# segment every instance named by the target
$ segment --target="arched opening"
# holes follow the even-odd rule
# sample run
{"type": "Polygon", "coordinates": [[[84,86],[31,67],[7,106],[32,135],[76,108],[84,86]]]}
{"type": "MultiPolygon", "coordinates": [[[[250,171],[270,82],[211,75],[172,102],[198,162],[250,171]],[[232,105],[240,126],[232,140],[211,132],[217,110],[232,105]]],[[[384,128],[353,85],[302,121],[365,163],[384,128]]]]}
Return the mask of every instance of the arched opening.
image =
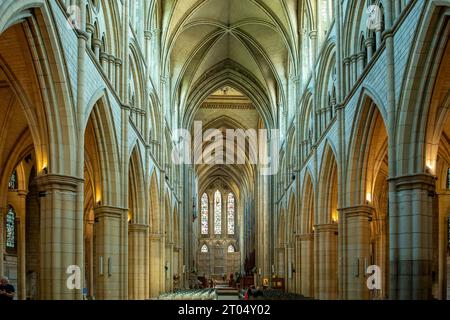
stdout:
{"type": "Polygon", "coordinates": [[[134,300],[145,300],[148,296],[148,286],[149,284],[147,279],[148,263],[148,215],[145,214],[144,183],[144,177],[141,156],[137,145],[133,151],[129,164],[128,208],[129,221],[128,230],[128,298],[134,300]]]}
{"type": "Polygon", "coordinates": [[[432,297],[441,300],[450,299],[450,238],[449,234],[450,230],[450,84],[448,80],[448,76],[450,72],[450,42],[447,38],[450,31],[450,22],[447,22],[444,33],[447,37],[441,34],[437,39],[441,44],[442,56],[438,55],[436,59],[440,59],[439,68],[436,75],[436,80],[431,90],[432,94],[429,108],[426,134],[425,169],[429,174],[433,174],[436,178],[436,195],[433,200],[432,249],[431,279],[432,283],[432,297]]]}
{"type": "Polygon", "coordinates": [[[113,126],[106,98],[102,96],[93,106],[92,111],[87,120],[84,135],[84,177],[85,181],[83,210],[84,240],[84,253],[85,269],[84,286],[87,290],[87,298],[98,299],[117,299],[124,298],[124,293],[111,288],[117,288],[122,271],[120,267],[120,262],[124,254],[123,249],[117,250],[120,246],[120,235],[129,218],[128,211],[118,206],[119,202],[117,188],[118,174],[117,145],[115,136],[112,130],[113,126]]]}
{"type": "Polygon", "coordinates": [[[300,273],[296,271],[299,270],[300,264],[299,260],[300,256],[300,252],[299,231],[297,223],[297,205],[296,198],[294,194],[292,194],[289,201],[288,211],[287,230],[286,248],[287,274],[287,291],[293,293],[298,293],[299,291],[300,273]]]}
{"type": "Polygon", "coordinates": [[[316,259],[315,264],[318,271],[317,286],[316,297],[322,300],[333,300],[337,299],[339,295],[338,290],[338,177],[338,168],[335,156],[330,145],[327,143],[323,158],[319,184],[318,215],[318,220],[316,225],[315,242],[316,259]]]}
{"type": "Polygon", "coordinates": [[[162,253],[164,244],[162,241],[162,225],[160,221],[160,216],[158,184],[156,172],[153,172],[151,177],[149,197],[150,199],[149,213],[150,217],[150,233],[149,240],[150,244],[149,247],[150,252],[149,263],[149,283],[150,297],[157,297],[163,292],[164,266],[164,262],[162,257],[162,253]]]}
{"type": "MultiPolygon", "coordinates": [[[[60,131],[66,140],[64,144],[56,137],[51,137],[53,144],[49,143],[49,134],[56,127],[63,127],[65,107],[56,107],[63,104],[59,81],[55,81],[57,72],[56,67],[48,65],[52,55],[52,37],[47,33],[45,12],[30,8],[27,17],[22,17],[19,3],[12,17],[9,10],[2,12],[2,17],[9,18],[9,27],[0,34],[0,122],[2,126],[0,133],[0,152],[2,156],[0,160],[0,220],[2,225],[0,229],[0,274],[7,276],[16,289],[16,299],[44,299],[50,297],[51,285],[42,288],[40,283],[46,283],[55,277],[59,277],[63,273],[62,268],[47,265],[49,261],[55,261],[65,255],[55,256],[49,249],[50,245],[47,238],[41,239],[41,231],[49,237],[51,232],[48,228],[48,219],[55,213],[45,206],[44,194],[52,184],[41,184],[38,191],[37,179],[45,179],[48,174],[61,169],[60,164],[69,159],[72,152],[64,153],[64,148],[70,145],[72,136],[60,131]],[[56,114],[59,121],[50,121],[56,114]],[[43,273],[44,264],[49,267],[43,273]],[[45,214],[41,220],[41,209],[45,214]],[[42,255],[42,248],[46,254],[42,255]],[[41,198],[38,192],[42,191],[41,198]],[[41,70],[46,70],[44,75],[41,70]]],[[[60,289],[56,295],[76,298],[75,294],[60,289]]],[[[72,217],[72,212],[68,210],[67,216],[60,218],[72,217]]]]}
{"type": "MultiPolygon", "coordinates": [[[[367,266],[374,264],[388,271],[388,223],[387,219],[388,213],[388,145],[388,137],[385,123],[378,105],[367,95],[363,94],[359,110],[359,116],[355,125],[354,139],[351,145],[348,183],[349,189],[347,202],[351,205],[344,210],[344,226],[347,231],[344,236],[349,247],[346,254],[347,278],[346,299],[357,299],[382,298],[386,293],[385,280],[383,280],[383,286],[381,290],[369,290],[365,278],[367,266]]],[[[384,277],[388,276],[386,271],[384,277]]]]}
{"type": "Polygon", "coordinates": [[[301,294],[306,297],[314,298],[314,280],[316,276],[315,274],[314,261],[315,260],[314,253],[314,246],[315,218],[314,220],[315,212],[315,194],[312,180],[310,174],[306,173],[304,180],[304,185],[302,193],[303,194],[300,221],[301,219],[300,227],[301,225],[300,232],[301,232],[300,239],[301,243],[300,247],[301,275],[301,294]]]}

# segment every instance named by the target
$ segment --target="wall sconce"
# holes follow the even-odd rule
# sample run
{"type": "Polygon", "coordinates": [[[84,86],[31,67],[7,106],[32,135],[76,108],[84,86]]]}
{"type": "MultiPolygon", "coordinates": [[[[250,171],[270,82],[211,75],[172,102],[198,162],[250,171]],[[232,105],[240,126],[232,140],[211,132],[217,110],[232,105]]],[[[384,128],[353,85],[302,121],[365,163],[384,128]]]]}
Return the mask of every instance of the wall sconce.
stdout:
{"type": "Polygon", "coordinates": [[[44,175],[48,175],[48,170],[47,166],[44,166],[42,170],[42,171],[44,175]]]}
{"type": "Polygon", "coordinates": [[[435,166],[433,162],[431,161],[427,161],[426,166],[426,173],[431,174],[429,175],[433,175],[435,170],[435,166]]]}
{"type": "Polygon", "coordinates": [[[372,203],[372,195],[369,191],[366,195],[366,204],[369,205],[372,203]]]}

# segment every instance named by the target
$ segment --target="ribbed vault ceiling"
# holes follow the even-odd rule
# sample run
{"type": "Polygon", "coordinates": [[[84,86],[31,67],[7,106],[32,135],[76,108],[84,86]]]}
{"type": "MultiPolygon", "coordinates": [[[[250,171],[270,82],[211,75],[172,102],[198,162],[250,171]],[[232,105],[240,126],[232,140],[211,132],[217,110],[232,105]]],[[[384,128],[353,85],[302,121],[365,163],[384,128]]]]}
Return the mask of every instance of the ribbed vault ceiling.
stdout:
{"type": "Polygon", "coordinates": [[[288,17],[289,7],[288,3],[297,1],[271,0],[177,0],[179,1],[164,1],[164,12],[170,12],[163,22],[162,34],[165,63],[165,73],[170,76],[173,100],[179,102],[181,115],[190,117],[189,111],[199,107],[199,102],[190,100],[190,95],[198,89],[207,77],[213,76],[212,70],[221,65],[222,72],[226,60],[238,68],[238,75],[224,72],[222,78],[217,80],[217,87],[204,89],[213,91],[204,93],[210,94],[221,86],[239,78],[239,73],[245,74],[259,89],[260,95],[264,95],[266,102],[256,105],[267,124],[274,124],[277,103],[281,98],[285,89],[288,75],[288,61],[296,61],[292,59],[294,48],[290,22],[293,19],[288,17]]]}

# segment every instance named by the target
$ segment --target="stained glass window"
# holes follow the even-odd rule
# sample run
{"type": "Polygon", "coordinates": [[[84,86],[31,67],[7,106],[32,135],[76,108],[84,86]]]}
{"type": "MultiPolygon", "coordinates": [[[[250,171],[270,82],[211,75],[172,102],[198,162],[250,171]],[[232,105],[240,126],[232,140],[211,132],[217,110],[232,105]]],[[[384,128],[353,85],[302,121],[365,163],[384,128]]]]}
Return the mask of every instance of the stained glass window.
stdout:
{"type": "Polygon", "coordinates": [[[221,235],[222,233],[222,200],[220,191],[217,190],[214,197],[214,202],[215,206],[214,207],[214,225],[215,235],[221,235]]]}
{"type": "Polygon", "coordinates": [[[228,196],[227,207],[227,212],[228,234],[230,235],[234,235],[235,233],[235,198],[233,194],[231,192],[228,196]]]}
{"type": "Polygon", "coordinates": [[[8,211],[6,217],[6,247],[10,249],[14,249],[16,247],[16,243],[15,226],[16,228],[15,222],[16,214],[13,208],[14,207],[8,206],[8,211]]]}
{"type": "Polygon", "coordinates": [[[234,253],[235,251],[235,249],[233,245],[229,245],[228,249],[228,253],[234,253]]]}
{"type": "Polygon", "coordinates": [[[206,244],[201,247],[201,252],[204,253],[208,253],[209,249],[208,251],[208,247],[206,244]]]}
{"type": "Polygon", "coordinates": [[[11,190],[16,190],[18,189],[18,185],[17,172],[18,171],[14,170],[10,177],[8,185],[8,189],[11,190]]]}
{"type": "Polygon", "coordinates": [[[202,195],[201,202],[201,233],[202,235],[206,235],[209,233],[208,220],[209,222],[208,215],[208,197],[206,193],[202,195]]]}

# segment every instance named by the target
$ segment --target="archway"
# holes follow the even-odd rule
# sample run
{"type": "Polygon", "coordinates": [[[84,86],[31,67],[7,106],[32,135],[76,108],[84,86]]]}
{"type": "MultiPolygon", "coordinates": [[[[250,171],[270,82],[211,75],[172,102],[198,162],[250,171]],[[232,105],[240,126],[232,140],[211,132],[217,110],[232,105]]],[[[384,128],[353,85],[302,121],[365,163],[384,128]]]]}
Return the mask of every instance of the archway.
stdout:
{"type": "Polygon", "coordinates": [[[297,270],[299,269],[300,265],[300,244],[298,236],[299,232],[297,222],[297,205],[296,198],[294,194],[292,194],[289,201],[288,211],[287,232],[287,243],[286,247],[287,275],[287,292],[297,293],[299,290],[300,274],[297,270]]]}
{"type": "Polygon", "coordinates": [[[76,210],[77,190],[81,184],[72,171],[74,136],[70,103],[66,95],[66,83],[61,80],[62,75],[60,55],[54,53],[58,50],[48,14],[48,8],[44,5],[24,1],[11,6],[10,2],[0,4],[2,15],[0,19],[0,123],[0,151],[2,155],[0,162],[0,220],[2,224],[0,231],[0,273],[9,276],[16,287],[18,299],[80,299],[82,294],[58,286],[54,280],[65,276],[67,265],[82,265],[81,253],[74,243],[67,243],[70,253],[56,251],[51,249],[55,242],[61,241],[61,233],[76,238],[81,232],[80,226],[72,226],[72,222],[79,218],[76,210]],[[63,226],[62,230],[56,230],[50,226],[50,220],[63,226]],[[57,208],[64,208],[66,214],[62,216],[57,208]],[[54,175],[67,175],[63,181],[54,175]],[[55,136],[50,134],[57,131],[61,134],[55,136]]]}
{"type": "Polygon", "coordinates": [[[119,280],[123,278],[123,270],[120,266],[124,253],[119,241],[123,241],[123,228],[127,220],[127,211],[119,206],[121,200],[118,193],[119,178],[117,145],[106,97],[102,96],[92,107],[92,112],[87,120],[84,135],[84,171],[85,181],[84,204],[84,243],[85,265],[85,282],[84,287],[88,289],[88,296],[98,299],[120,299],[126,297],[126,290],[116,290],[126,285],[119,280]]]}
{"type": "Polygon", "coordinates": [[[301,243],[300,250],[300,257],[301,265],[300,274],[301,290],[300,292],[303,296],[313,298],[315,293],[314,288],[315,273],[314,262],[315,259],[314,254],[314,238],[315,226],[314,228],[315,221],[314,217],[315,207],[315,195],[313,183],[309,171],[305,175],[302,194],[303,194],[302,201],[300,221],[300,239],[301,243]]]}
{"type": "Polygon", "coordinates": [[[160,221],[160,214],[158,185],[156,172],[153,172],[151,178],[149,195],[150,199],[149,213],[150,217],[150,224],[149,247],[150,252],[149,263],[149,283],[150,297],[157,297],[163,292],[164,268],[164,262],[162,258],[163,245],[162,238],[162,225],[160,221]]]}
{"type": "Polygon", "coordinates": [[[318,214],[315,237],[316,237],[315,245],[316,259],[315,263],[318,270],[316,282],[318,287],[315,296],[322,300],[335,300],[339,297],[338,288],[338,168],[335,156],[330,145],[327,143],[323,157],[319,185],[318,214]]]}
{"type": "Polygon", "coordinates": [[[369,291],[366,280],[367,267],[373,264],[379,265],[385,277],[387,274],[387,251],[388,237],[387,216],[388,200],[387,193],[388,187],[387,183],[388,171],[388,137],[382,113],[383,109],[370,98],[368,92],[363,92],[360,102],[359,113],[354,129],[354,139],[351,144],[349,154],[350,160],[347,180],[348,189],[346,201],[348,205],[343,209],[344,227],[345,232],[344,237],[348,247],[344,261],[347,272],[344,277],[346,299],[361,299],[378,298],[385,293],[385,288],[369,291]]]}
{"type": "Polygon", "coordinates": [[[144,176],[141,157],[138,145],[133,150],[129,163],[128,208],[128,298],[132,300],[145,300],[148,296],[148,267],[148,240],[148,217],[145,213],[144,186],[144,176]]]}

